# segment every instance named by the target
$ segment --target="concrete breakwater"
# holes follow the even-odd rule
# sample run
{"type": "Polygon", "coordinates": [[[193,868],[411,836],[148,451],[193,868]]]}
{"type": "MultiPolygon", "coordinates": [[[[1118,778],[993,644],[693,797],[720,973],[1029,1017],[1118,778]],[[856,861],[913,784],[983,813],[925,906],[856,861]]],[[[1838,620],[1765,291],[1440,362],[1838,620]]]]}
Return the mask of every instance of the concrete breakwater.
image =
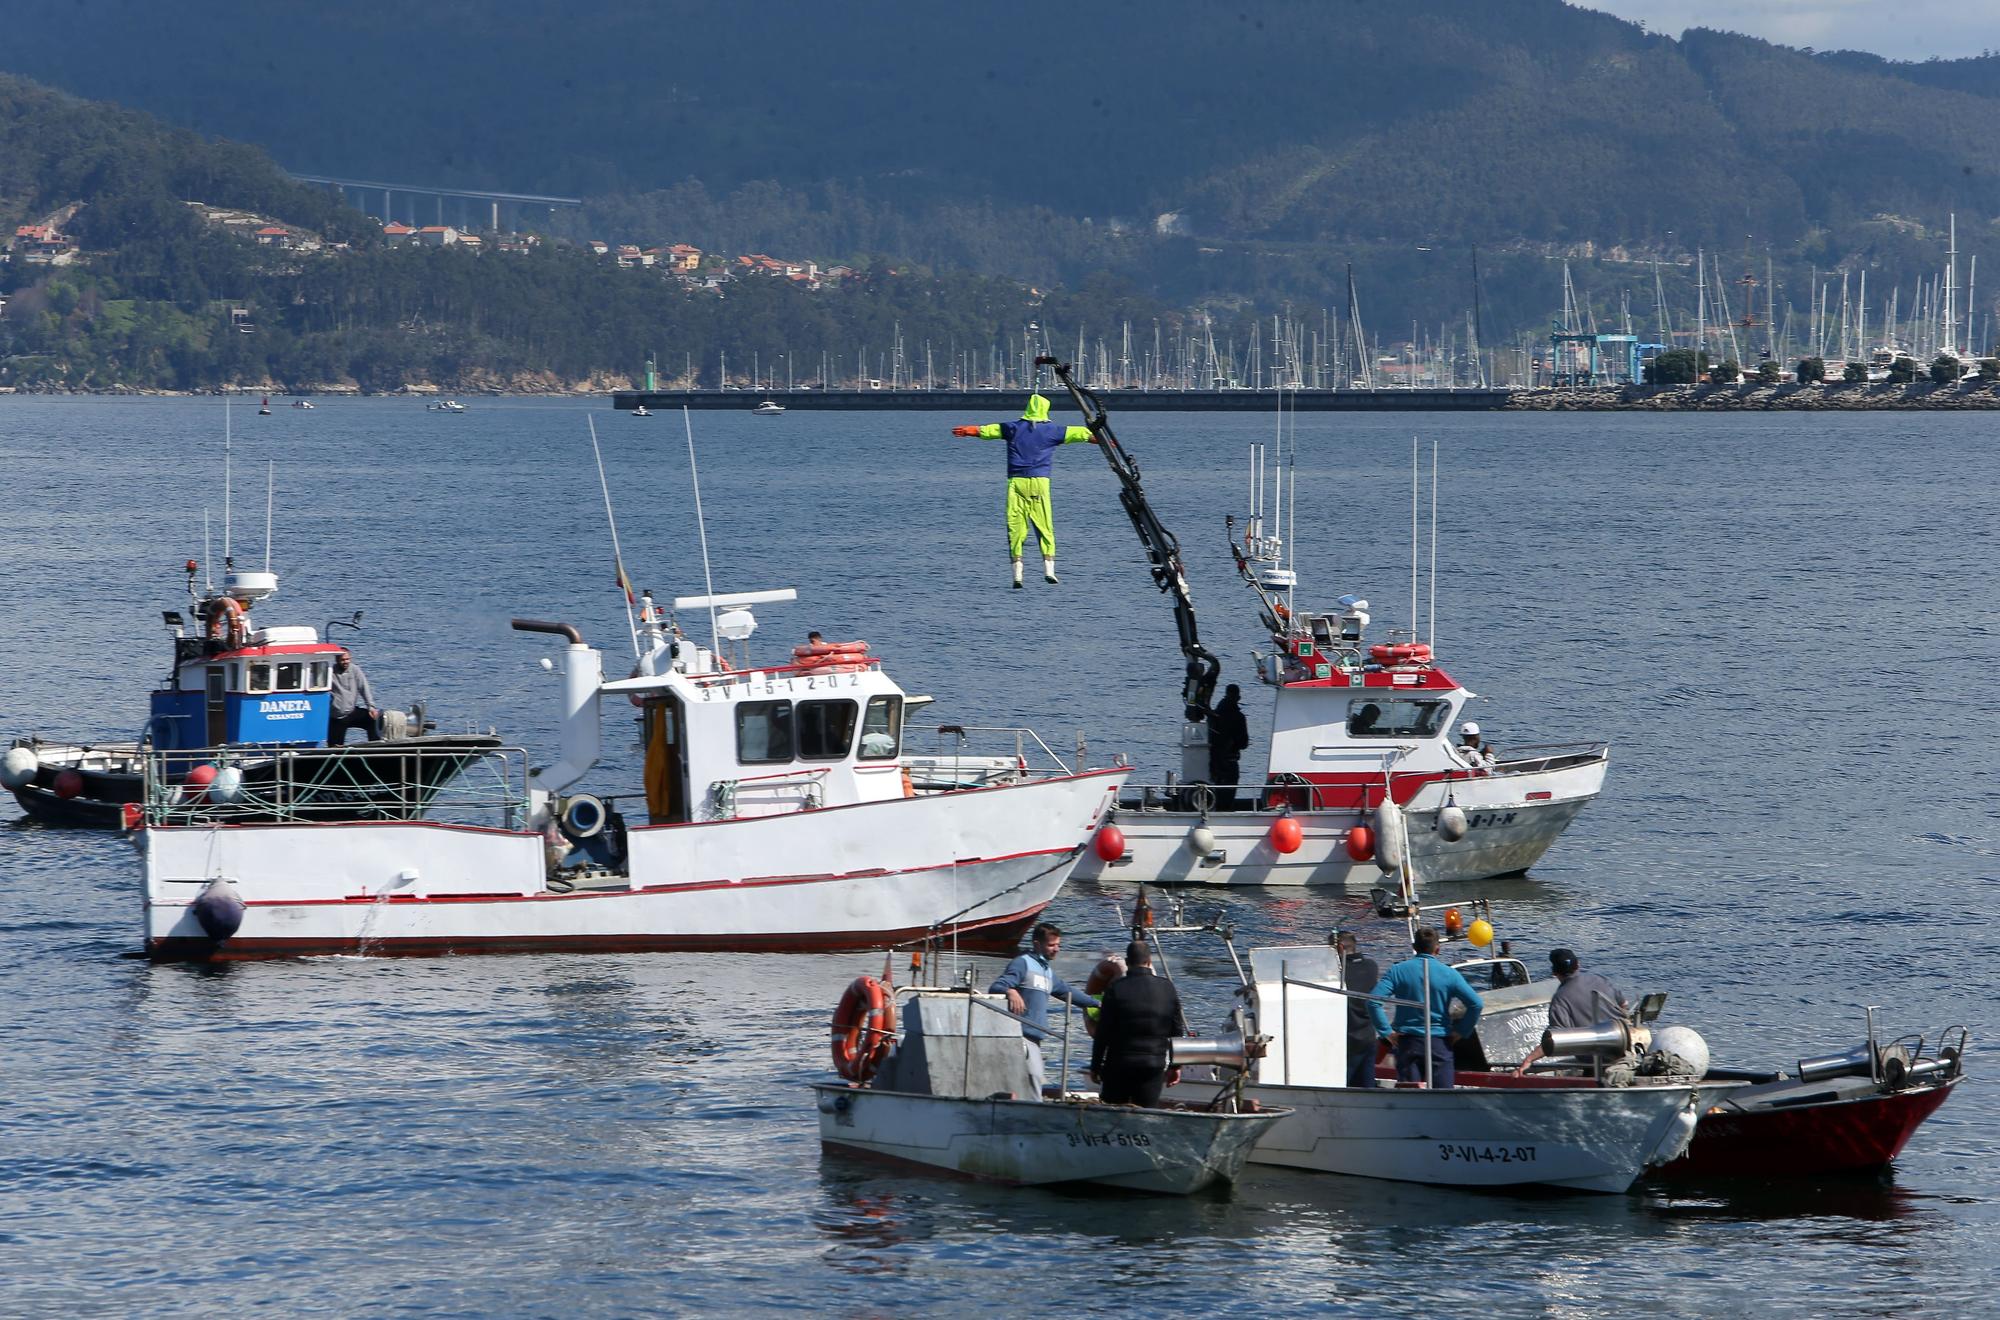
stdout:
{"type": "Polygon", "coordinates": [[[1513,411],[1756,411],[2000,410],[2000,379],[1974,376],[1955,383],[1862,383],[1642,386],[1589,389],[1546,389],[1511,391],[1505,409],[1513,411]]]}

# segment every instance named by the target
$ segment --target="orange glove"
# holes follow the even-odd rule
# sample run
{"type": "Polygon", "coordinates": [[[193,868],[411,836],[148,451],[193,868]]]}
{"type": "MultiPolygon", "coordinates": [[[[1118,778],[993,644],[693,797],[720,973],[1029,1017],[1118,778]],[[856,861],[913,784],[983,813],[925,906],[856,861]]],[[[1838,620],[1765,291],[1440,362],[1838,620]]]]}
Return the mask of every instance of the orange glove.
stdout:
{"type": "Polygon", "coordinates": [[[977,438],[980,428],[976,426],[959,426],[953,428],[952,435],[958,437],[977,438]]]}

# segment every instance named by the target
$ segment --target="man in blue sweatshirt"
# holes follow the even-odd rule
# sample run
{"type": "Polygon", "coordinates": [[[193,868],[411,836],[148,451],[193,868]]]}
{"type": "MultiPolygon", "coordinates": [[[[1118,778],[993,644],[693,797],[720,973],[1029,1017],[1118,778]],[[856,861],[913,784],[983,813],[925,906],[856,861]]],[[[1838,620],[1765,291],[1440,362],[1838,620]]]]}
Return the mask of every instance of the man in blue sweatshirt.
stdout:
{"type": "Polygon", "coordinates": [[[1097,443],[1090,429],[1080,426],[1065,426],[1051,422],[1049,400],[1038,393],[1031,396],[1020,421],[953,428],[953,436],[1007,441],[1008,488],[1006,505],[1013,588],[1022,588],[1022,556],[1028,532],[1032,526],[1043,554],[1045,582],[1057,584],[1050,484],[1055,449],[1066,443],[1097,443]]]}
{"type": "Polygon", "coordinates": [[[1440,944],[1435,929],[1425,926],[1417,928],[1412,941],[1416,956],[1393,965],[1373,990],[1376,995],[1424,1004],[1426,968],[1429,982],[1428,1022],[1424,1010],[1399,1004],[1395,1009],[1394,1030],[1380,1003],[1370,1001],[1371,1016],[1380,1039],[1393,1041],[1399,1083],[1424,1083],[1426,1057],[1428,1053],[1434,1089],[1450,1089],[1455,1083],[1455,1067],[1450,1042],[1471,1035],[1482,1012],[1484,1002],[1462,975],[1435,955],[1440,944]],[[1455,1000],[1465,1006],[1465,1013],[1455,1024],[1449,1016],[1450,1004],[1455,1000]]]}
{"type": "Polygon", "coordinates": [[[1098,1008],[1098,999],[1067,984],[1051,967],[1061,948],[1062,932],[1052,923],[1043,922],[1033,929],[1031,951],[1014,959],[988,989],[990,993],[1005,993],[1009,1010],[1026,1020],[1022,1025],[1028,1061],[1038,1095],[1046,1082],[1041,1044],[1047,1032],[1048,1000],[1053,997],[1084,1008],[1098,1008]]]}

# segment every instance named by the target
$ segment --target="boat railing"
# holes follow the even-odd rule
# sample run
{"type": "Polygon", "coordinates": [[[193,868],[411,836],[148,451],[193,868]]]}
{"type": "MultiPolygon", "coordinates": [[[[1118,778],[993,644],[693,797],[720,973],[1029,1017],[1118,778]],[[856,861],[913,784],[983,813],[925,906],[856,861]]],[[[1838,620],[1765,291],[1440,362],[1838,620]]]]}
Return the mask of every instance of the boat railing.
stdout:
{"type": "Polygon", "coordinates": [[[1070,763],[1055,753],[1033,729],[1021,726],[984,726],[945,724],[936,726],[930,751],[911,752],[906,745],[902,761],[918,793],[934,793],[959,789],[989,787],[1031,778],[1054,778],[1074,773],[1070,763]]]}
{"type": "MultiPolygon", "coordinates": [[[[1027,1039],[1026,1030],[1031,1027],[1044,1032],[1045,1041],[1049,1028],[1047,1022],[1035,1023],[1024,1015],[988,1001],[971,983],[950,987],[901,986],[891,988],[896,995],[912,995],[923,992],[936,993],[941,989],[964,994],[968,1003],[975,1008],[1013,1021],[1023,1027],[1023,1039],[1027,1039]]],[[[1067,1096],[1071,1053],[1071,1023],[1074,1015],[1083,1011],[1067,1001],[1059,1001],[1051,994],[1049,1001],[1051,1007],[1060,1002],[1063,1008],[1062,1036],[1058,1082],[1058,1092],[1067,1096]]],[[[972,1027],[973,1014],[969,1011],[965,1016],[964,1049],[965,1076],[970,1076],[970,1060],[973,1036],[972,1027]]]]}
{"type": "Polygon", "coordinates": [[[232,748],[150,752],[144,760],[142,810],[147,825],[199,825],[420,820],[520,830],[529,818],[528,753],[523,747],[439,747],[416,742],[382,741],[332,748],[280,749],[232,748]],[[223,788],[186,782],[202,766],[213,767],[217,777],[232,769],[242,777],[223,788]]]}
{"type": "MultiPolygon", "coordinates": [[[[712,784],[713,809],[711,819],[723,820],[739,818],[747,807],[772,807],[784,812],[816,809],[825,804],[825,781],[833,767],[821,766],[717,781],[712,784]]],[[[756,812],[752,814],[775,814],[771,812],[756,812]]]]}
{"type": "Polygon", "coordinates": [[[1608,756],[1609,746],[1605,741],[1531,745],[1511,749],[1486,771],[1491,778],[1543,772],[1592,763],[1608,756]]]}
{"type": "Polygon", "coordinates": [[[1420,1002],[1291,977],[1288,962],[1280,963],[1280,1019],[1282,1034],[1282,1056],[1288,1085],[1292,1074],[1290,1062],[1289,995],[1293,988],[1309,989],[1348,999],[1381,1004],[1385,1006],[1417,1008],[1420,1012],[1425,1043],[1424,1056],[1424,1088],[1434,1089],[1433,1056],[1430,1046],[1432,1016],[1431,1009],[1431,983],[1428,957],[1422,964],[1423,998],[1420,1002]]]}

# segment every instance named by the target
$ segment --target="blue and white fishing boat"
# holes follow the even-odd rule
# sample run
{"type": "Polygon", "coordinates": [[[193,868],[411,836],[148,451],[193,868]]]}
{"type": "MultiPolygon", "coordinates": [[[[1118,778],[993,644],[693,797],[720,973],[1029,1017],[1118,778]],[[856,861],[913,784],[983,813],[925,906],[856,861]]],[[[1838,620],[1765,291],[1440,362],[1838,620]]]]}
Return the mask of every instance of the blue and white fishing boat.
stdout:
{"type": "Polygon", "coordinates": [[[383,710],[384,742],[328,747],[333,671],[345,648],[306,625],[259,626],[250,611],[277,591],[276,573],[226,567],[220,589],[198,584],[200,565],[192,559],[185,564],[192,622],[178,609],[162,611],[174,652],[168,678],[151,695],[149,716],[138,739],[84,743],[23,736],[0,759],[0,780],[32,818],[53,826],[128,829],[139,822],[147,757],[157,760],[156,774],[218,799],[263,804],[251,814],[264,819],[364,820],[406,818],[469,763],[499,743],[493,735],[432,735],[421,711],[383,710]],[[385,743],[395,743],[397,756],[381,756],[385,743]]]}

